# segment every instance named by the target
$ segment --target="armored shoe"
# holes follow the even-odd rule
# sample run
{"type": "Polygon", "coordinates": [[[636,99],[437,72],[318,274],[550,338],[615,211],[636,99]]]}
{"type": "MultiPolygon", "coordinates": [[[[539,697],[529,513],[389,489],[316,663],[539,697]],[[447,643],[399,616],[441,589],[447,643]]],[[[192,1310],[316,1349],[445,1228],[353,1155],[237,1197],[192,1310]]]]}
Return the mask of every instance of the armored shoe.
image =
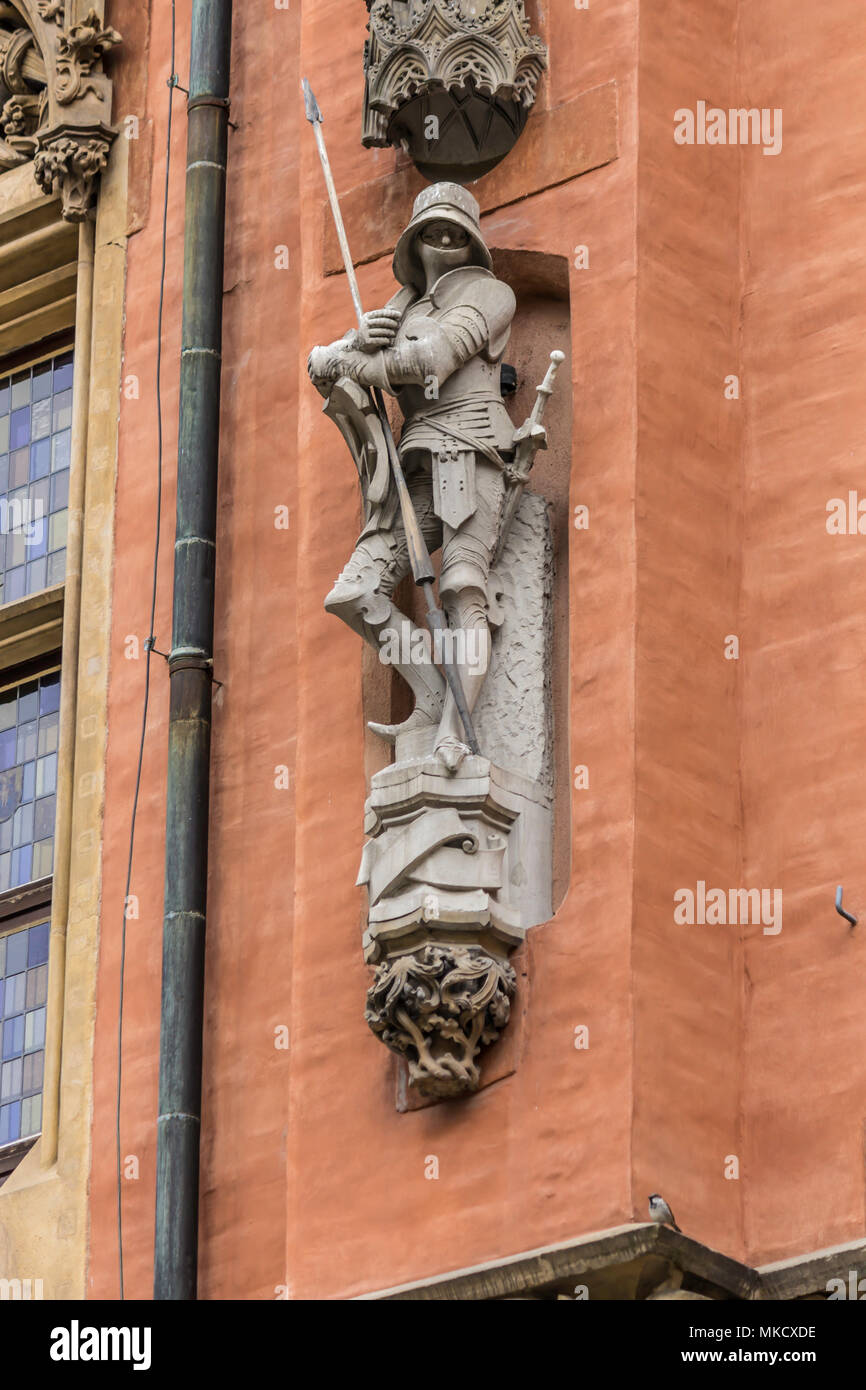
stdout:
{"type": "Polygon", "coordinates": [[[438,723],[441,713],[441,709],[432,715],[417,707],[405,721],[395,724],[383,724],[372,721],[368,721],[368,728],[378,736],[393,745],[399,736],[433,726],[438,723]]]}
{"type": "Polygon", "coordinates": [[[343,571],[324,601],[324,607],[329,612],[338,612],[342,609],[356,607],[359,601],[369,596],[376,590],[377,575],[373,571],[349,572],[343,571]]]}

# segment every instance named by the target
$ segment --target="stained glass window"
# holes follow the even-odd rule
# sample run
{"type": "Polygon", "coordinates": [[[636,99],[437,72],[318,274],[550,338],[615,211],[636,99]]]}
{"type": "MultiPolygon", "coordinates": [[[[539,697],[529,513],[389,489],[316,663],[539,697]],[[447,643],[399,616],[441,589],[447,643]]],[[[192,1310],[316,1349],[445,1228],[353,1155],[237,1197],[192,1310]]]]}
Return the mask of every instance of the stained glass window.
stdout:
{"type": "Polygon", "coordinates": [[[0,603],[11,602],[64,580],[72,411],[73,353],[67,352],[0,378],[0,603]]]}
{"type": "Polygon", "coordinates": [[[0,692],[0,893],[51,875],[53,867],[53,843],[55,818],[60,690],[60,674],[58,670],[0,692]]]}
{"type": "Polygon", "coordinates": [[[41,1130],[49,941],[49,921],[0,936],[0,1146],[36,1135],[41,1130]]]}

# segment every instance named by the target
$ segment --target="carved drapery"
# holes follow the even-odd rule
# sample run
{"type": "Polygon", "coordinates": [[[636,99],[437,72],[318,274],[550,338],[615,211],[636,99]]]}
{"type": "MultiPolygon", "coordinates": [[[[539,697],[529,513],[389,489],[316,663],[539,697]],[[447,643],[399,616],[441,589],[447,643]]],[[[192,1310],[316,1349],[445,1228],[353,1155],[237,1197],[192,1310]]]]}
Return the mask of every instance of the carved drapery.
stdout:
{"type": "Polygon", "coordinates": [[[46,193],[60,196],[65,220],[82,221],[91,204],[96,181],[106,163],[108,150],[116,133],[111,124],[111,82],[102,69],[104,56],[122,40],[118,32],[104,23],[104,4],[83,3],[79,0],[15,0],[0,4],[0,170],[8,170],[33,160],[35,180],[46,193]]]}
{"type": "Polygon", "coordinates": [[[538,81],[547,64],[547,51],[541,40],[530,32],[522,0],[384,0],[368,0],[370,36],[365,47],[365,90],[363,142],[366,146],[403,146],[425,177],[470,182],[495,166],[508,153],[520,136],[535,100],[538,81]]]}

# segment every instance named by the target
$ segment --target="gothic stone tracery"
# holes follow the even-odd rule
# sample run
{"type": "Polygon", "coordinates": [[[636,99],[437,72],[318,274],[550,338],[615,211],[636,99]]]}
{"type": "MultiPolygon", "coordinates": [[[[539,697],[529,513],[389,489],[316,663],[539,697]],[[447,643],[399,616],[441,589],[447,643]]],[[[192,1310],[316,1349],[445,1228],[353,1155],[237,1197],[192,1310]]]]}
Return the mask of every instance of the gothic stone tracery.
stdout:
{"type": "Polygon", "coordinates": [[[541,40],[531,33],[522,0],[368,0],[370,36],[365,47],[366,85],[362,142],[367,146],[403,146],[425,176],[468,182],[490,170],[509,152],[521,134],[536,98],[537,83],[547,64],[547,51],[541,40]]]}

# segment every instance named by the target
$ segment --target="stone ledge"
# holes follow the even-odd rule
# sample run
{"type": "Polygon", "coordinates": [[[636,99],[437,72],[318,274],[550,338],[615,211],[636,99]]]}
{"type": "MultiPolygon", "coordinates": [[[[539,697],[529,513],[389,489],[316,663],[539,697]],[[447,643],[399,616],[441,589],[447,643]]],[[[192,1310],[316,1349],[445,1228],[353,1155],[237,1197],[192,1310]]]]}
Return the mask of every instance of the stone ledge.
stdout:
{"type": "Polygon", "coordinates": [[[61,647],[64,603],[64,586],[62,583],[0,606],[0,671],[57,650],[61,647]]]}
{"type": "Polygon", "coordinates": [[[826,1296],[827,1281],[833,1278],[847,1279],[851,1270],[866,1276],[866,1243],[861,1241],[820,1251],[777,1264],[751,1268],[666,1227],[647,1223],[622,1226],[572,1241],[516,1255],[495,1264],[471,1267],[423,1282],[404,1285],[361,1296],[365,1300],[410,1301],[472,1301],[573,1298],[576,1285],[587,1285],[590,1299],[627,1301],[688,1297],[715,1300],[774,1301],[826,1296]]]}
{"type": "Polygon", "coordinates": [[[757,1270],[764,1298],[775,1300],[798,1298],[825,1291],[827,1283],[832,1279],[841,1279],[847,1283],[850,1272],[855,1271],[859,1280],[866,1276],[866,1241],[862,1239],[852,1243],[831,1247],[787,1260],[760,1266],[757,1270]]]}
{"type": "MultiPolygon", "coordinates": [[[[535,112],[516,149],[500,166],[470,186],[484,214],[528,197],[612,162],[618,156],[618,84],[611,82],[592,89],[550,110],[535,112]]],[[[428,184],[412,166],[351,188],[340,200],[355,264],[369,263],[392,251],[409,218],[414,197],[428,184]]],[[[341,254],[328,205],[324,203],[324,274],[331,275],[343,270],[341,254]]]]}

